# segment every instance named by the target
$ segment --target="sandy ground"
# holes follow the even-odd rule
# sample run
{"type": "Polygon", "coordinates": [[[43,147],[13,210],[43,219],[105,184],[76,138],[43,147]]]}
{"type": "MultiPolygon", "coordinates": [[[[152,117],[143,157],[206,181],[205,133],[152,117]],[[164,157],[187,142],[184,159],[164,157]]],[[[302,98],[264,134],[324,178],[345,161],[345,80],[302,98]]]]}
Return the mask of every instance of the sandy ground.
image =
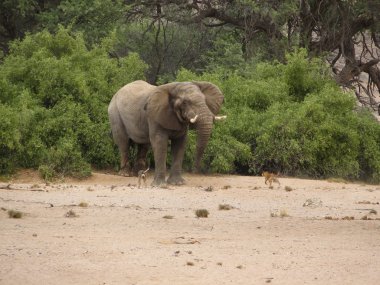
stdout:
{"type": "Polygon", "coordinates": [[[187,181],[186,186],[162,188],[136,187],[137,179],[99,173],[84,181],[69,180],[61,183],[45,184],[33,171],[23,171],[19,176],[8,182],[0,182],[0,284],[216,284],[380,284],[380,219],[380,186],[285,178],[280,178],[281,188],[276,185],[271,189],[265,185],[262,177],[184,175],[187,181]],[[26,214],[20,219],[10,219],[7,212],[11,209],[21,211],[26,214]],[[208,218],[197,218],[194,211],[198,209],[206,209],[210,212],[208,218]],[[221,204],[231,205],[231,210],[218,210],[221,204]],[[69,210],[73,210],[78,217],[65,217],[69,210]],[[365,216],[370,219],[361,220],[365,216]]]}

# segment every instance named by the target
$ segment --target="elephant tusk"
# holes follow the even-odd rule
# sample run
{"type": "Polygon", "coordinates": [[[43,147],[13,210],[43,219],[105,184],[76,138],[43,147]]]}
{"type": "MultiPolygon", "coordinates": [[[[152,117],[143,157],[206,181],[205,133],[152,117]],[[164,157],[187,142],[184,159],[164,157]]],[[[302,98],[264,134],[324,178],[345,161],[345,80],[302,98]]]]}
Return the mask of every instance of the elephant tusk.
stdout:
{"type": "Polygon", "coordinates": [[[190,119],[190,121],[191,123],[195,123],[198,117],[198,116],[197,114],[194,118],[190,119]]]}
{"type": "Polygon", "coordinates": [[[215,116],[214,119],[215,121],[224,120],[228,117],[226,116],[215,116]]]}

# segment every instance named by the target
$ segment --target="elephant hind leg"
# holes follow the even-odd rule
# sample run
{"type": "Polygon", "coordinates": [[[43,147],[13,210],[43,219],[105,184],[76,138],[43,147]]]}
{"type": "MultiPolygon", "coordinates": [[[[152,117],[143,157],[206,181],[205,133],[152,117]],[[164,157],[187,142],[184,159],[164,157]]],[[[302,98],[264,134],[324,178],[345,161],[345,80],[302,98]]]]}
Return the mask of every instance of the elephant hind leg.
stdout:
{"type": "Polygon", "coordinates": [[[137,157],[136,162],[134,166],[134,175],[137,176],[138,172],[141,170],[146,170],[147,168],[147,153],[149,150],[150,144],[138,144],[137,147],[137,157]]]}
{"type": "Polygon", "coordinates": [[[131,171],[129,163],[129,153],[128,155],[130,141],[123,123],[119,115],[117,109],[116,112],[109,113],[109,117],[111,125],[113,139],[118,147],[120,155],[120,167],[119,174],[125,176],[131,176],[131,171]]]}

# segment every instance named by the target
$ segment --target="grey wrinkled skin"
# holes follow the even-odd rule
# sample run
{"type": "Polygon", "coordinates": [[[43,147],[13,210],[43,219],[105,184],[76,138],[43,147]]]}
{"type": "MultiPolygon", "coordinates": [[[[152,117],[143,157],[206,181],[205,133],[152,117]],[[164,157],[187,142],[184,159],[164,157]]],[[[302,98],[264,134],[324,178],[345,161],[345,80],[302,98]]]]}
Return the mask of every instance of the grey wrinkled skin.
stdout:
{"type": "Polygon", "coordinates": [[[146,155],[150,145],[152,146],[155,162],[155,174],[152,186],[159,186],[165,183],[167,147],[169,139],[171,143],[172,163],[167,183],[178,185],[184,184],[184,180],[181,175],[188,129],[191,123],[197,131],[197,142],[195,162],[195,169],[199,172],[201,158],[209,140],[214,120],[222,105],[224,97],[218,87],[208,82],[176,82],[158,86],[154,86],[140,80],[126,85],[119,90],[113,97],[108,108],[109,117],[113,138],[119,149],[121,174],[130,175],[131,171],[129,164],[128,149],[132,140],[138,147],[137,160],[135,164],[135,172],[142,169],[146,169],[146,155]]]}

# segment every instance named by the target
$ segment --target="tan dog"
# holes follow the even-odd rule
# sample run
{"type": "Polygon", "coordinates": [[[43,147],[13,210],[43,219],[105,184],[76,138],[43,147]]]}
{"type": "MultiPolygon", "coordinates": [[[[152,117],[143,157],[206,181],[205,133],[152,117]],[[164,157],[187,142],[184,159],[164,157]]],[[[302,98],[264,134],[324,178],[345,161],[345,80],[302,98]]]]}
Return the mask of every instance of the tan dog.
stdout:
{"type": "Polygon", "coordinates": [[[265,177],[265,183],[266,185],[268,181],[269,182],[269,186],[272,187],[272,183],[274,183],[274,182],[279,184],[279,188],[281,185],[278,179],[278,174],[273,173],[266,171],[265,170],[262,174],[263,177],[265,177]]]}
{"type": "Polygon", "coordinates": [[[146,180],[147,172],[149,171],[149,167],[145,170],[139,170],[138,173],[138,188],[141,188],[141,180],[143,180],[145,187],[146,185],[146,180]]]}

